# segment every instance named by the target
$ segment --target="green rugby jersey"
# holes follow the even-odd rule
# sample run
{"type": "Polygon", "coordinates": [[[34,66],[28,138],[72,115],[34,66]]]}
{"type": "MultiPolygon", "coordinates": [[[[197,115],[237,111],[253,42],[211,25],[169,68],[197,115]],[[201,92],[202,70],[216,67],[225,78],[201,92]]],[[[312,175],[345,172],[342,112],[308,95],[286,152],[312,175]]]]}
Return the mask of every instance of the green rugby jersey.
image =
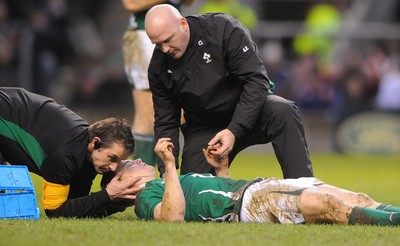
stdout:
{"type": "MultiPolygon", "coordinates": [[[[210,174],[200,174],[190,173],[188,174],[179,176],[179,178],[185,198],[186,206],[185,217],[185,221],[228,221],[232,220],[232,216],[236,216],[235,221],[237,218],[238,212],[242,194],[244,188],[250,181],[242,180],[235,180],[227,178],[216,177],[210,174]]],[[[145,187],[139,194],[135,203],[135,212],[138,217],[142,219],[154,220],[154,210],[157,204],[161,203],[164,194],[165,184],[163,180],[158,179],[147,182],[145,187]]]]}

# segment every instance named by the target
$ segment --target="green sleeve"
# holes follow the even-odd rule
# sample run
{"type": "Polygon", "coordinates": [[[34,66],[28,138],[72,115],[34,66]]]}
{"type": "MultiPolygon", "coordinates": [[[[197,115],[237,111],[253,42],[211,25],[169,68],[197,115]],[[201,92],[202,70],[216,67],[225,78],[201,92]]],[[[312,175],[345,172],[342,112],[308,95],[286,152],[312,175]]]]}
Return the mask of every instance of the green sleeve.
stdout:
{"type": "Polygon", "coordinates": [[[155,208],[158,204],[162,202],[164,191],[164,180],[154,180],[146,183],[146,187],[140,192],[136,199],[135,204],[135,213],[139,219],[150,220],[154,220],[154,212],[155,208]]]}

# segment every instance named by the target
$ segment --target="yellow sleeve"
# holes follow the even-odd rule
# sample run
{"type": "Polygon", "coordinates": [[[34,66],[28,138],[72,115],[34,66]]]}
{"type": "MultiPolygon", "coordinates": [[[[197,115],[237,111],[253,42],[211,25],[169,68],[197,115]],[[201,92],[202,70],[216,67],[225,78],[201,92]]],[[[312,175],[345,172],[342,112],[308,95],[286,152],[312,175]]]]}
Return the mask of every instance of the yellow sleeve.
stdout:
{"type": "Polygon", "coordinates": [[[47,181],[43,179],[42,201],[43,208],[46,210],[54,210],[58,208],[67,200],[69,192],[70,186],[71,185],[64,185],[47,182],[47,181]]]}

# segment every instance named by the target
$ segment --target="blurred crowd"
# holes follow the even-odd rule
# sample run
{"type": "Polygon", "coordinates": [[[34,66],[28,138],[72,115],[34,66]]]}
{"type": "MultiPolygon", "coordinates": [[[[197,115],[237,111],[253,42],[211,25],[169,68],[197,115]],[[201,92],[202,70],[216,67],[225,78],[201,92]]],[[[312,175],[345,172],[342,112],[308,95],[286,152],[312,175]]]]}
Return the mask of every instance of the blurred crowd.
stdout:
{"type": "Polygon", "coordinates": [[[382,110],[400,113],[400,61],[398,55],[389,53],[383,44],[376,42],[369,42],[350,49],[339,63],[322,64],[317,54],[295,55],[294,59],[286,59],[285,52],[280,43],[268,41],[261,46],[262,57],[267,68],[269,76],[276,84],[275,93],[295,101],[303,111],[325,113],[325,116],[339,123],[344,119],[354,114],[370,110],[382,110]]]}
{"type": "MultiPolygon", "coordinates": [[[[115,12],[111,6],[112,1],[102,0],[103,1],[89,0],[82,1],[74,0],[0,0],[0,86],[20,86],[37,93],[49,96],[64,104],[123,102],[124,98],[119,91],[129,87],[125,81],[123,70],[120,66],[122,58],[119,57],[121,32],[113,33],[113,24],[121,25],[121,31],[125,28],[125,22],[118,24],[118,12],[114,21],[106,21],[107,12],[115,12]]],[[[126,21],[123,11],[120,19],[126,21]]],[[[125,100],[130,103],[129,94],[125,100]]]]}
{"type": "Polygon", "coordinates": [[[267,68],[270,78],[275,82],[277,87],[275,93],[296,101],[302,111],[323,113],[326,118],[337,125],[346,118],[357,113],[373,110],[400,113],[400,72],[400,65],[399,40],[370,39],[366,40],[351,39],[344,48],[340,49],[337,40],[343,21],[348,6],[340,4],[322,3],[315,3],[308,11],[304,21],[304,29],[293,38],[290,49],[285,49],[279,40],[268,40],[260,45],[261,55],[267,68]]]}
{"type": "MultiPolygon", "coordinates": [[[[123,10],[120,1],[72,0],[0,0],[0,86],[21,86],[35,92],[53,97],[62,104],[99,103],[131,103],[128,84],[124,74],[121,55],[121,41],[127,15],[123,10]]],[[[316,4],[309,11],[304,21],[305,29],[293,38],[290,46],[285,45],[279,40],[256,40],[270,77],[276,84],[276,94],[296,101],[302,111],[322,113],[337,123],[355,113],[373,109],[400,112],[400,63],[398,49],[399,40],[362,40],[353,43],[343,52],[338,55],[335,48],[334,35],[340,28],[345,10],[331,4],[316,4]]],[[[201,2],[196,12],[205,12],[216,8],[230,12],[244,23],[249,23],[248,27],[252,32],[257,23],[257,15],[246,5],[240,5],[239,1],[210,0],[201,2]],[[224,3],[237,4],[235,15],[224,3]]]]}

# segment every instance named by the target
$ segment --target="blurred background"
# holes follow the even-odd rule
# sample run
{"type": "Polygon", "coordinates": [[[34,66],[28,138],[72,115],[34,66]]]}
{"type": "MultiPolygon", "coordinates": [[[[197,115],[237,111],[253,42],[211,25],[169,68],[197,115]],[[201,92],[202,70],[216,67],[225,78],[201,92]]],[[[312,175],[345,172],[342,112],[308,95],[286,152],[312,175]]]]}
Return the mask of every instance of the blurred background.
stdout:
{"type": "MultiPolygon", "coordinates": [[[[197,0],[191,7],[182,9],[184,15],[208,12],[226,12],[239,19],[250,30],[262,56],[269,76],[276,85],[275,94],[297,102],[303,119],[310,152],[358,152],[362,153],[400,155],[400,0],[333,0],[329,1],[293,0],[197,0]]],[[[131,119],[133,114],[130,88],[124,73],[122,55],[122,37],[127,24],[128,14],[124,11],[121,1],[103,0],[0,0],[0,86],[18,86],[50,97],[74,110],[89,122],[110,116],[119,116],[131,119]]],[[[271,151],[270,145],[253,147],[248,151],[271,151]]]]}

